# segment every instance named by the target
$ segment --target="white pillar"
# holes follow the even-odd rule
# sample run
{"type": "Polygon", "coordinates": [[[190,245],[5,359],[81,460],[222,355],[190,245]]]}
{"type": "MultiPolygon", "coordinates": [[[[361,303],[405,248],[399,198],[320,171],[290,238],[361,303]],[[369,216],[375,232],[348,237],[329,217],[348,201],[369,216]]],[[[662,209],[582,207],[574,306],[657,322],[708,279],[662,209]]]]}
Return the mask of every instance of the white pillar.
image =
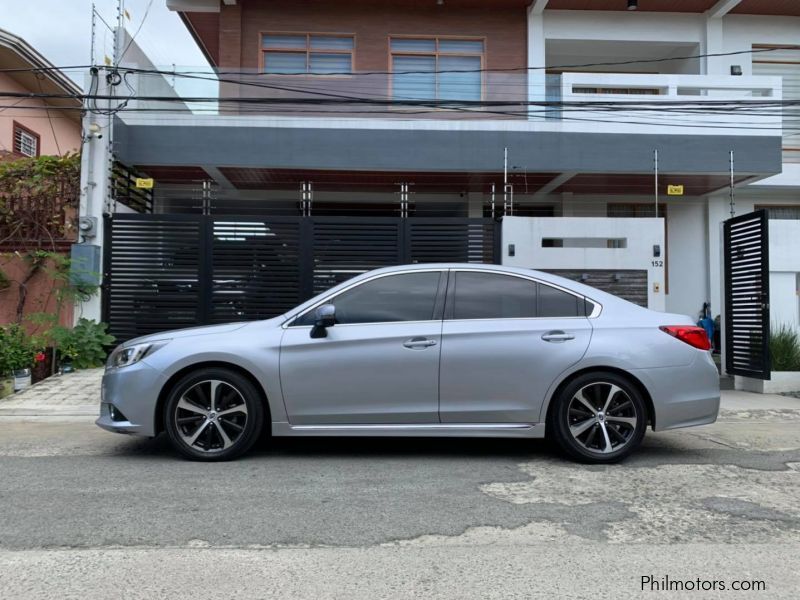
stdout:
{"type": "MultiPolygon", "coordinates": [[[[722,17],[706,17],[705,45],[704,54],[717,54],[724,52],[723,26],[722,17]]],[[[724,75],[729,74],[728,67],[728,61],[729,57],[719,56],[707,56],[701,66],[705,74],[716,75],[724,75]]]]}
{"type": "MultiPolygon", "coordinates": [[[[707,198],[708,258],[708,297],[711,304],[712,319],[718,314],[721,315],[720,323],[721,327],[725,321],[723,277],[724,267],[722,224],[730,215],[726,212],[727,202],[725,196],[711,196],[707,198]]],[[[721,372],[725,375],[725,336],[723,327],[720,333],[720,351],[722,362],[721,372]]]]}
{"type": "MultiPolygon", "coordinates": [[[[529,68],[528,73],[528,98],[530,102],[542,101],[546,100],[546,74],[543,68],[530,70],[531,67],[543,67],[546,63],[544,23],[544,17],[543,12],[546,1],[539,0],[532,3],[528,10],[528,54],[527,63],[529,68]]],[[[532,106],[528,108],[533,112],[532,119],[543,118],[535,113],[541,110],[541,107],[532,106]]]]}
{"type": "MultiPolygon", "coordinates": [[[[111,140],[111,123],[112,117],[87,111],[83,119],[84,140],[82,150],[79,213],[79,217],[93,217],[96,221],[94,236],[79,234],[79,243],[99,246],[100,266],[102,271],[102,251],[104,238],[103,215],[107,209],[110,180],[111,140]]],[[[77,303],[74,313],[74,321],[83,318],[101,321],[101,296],[99,292],[87,301],[77,303]]],[[[97,73],[96,95],[106,95],[108,91],[104,68],[97,73]]],[[[97,108],[108,108],[108,101],[97,101],[97,108]]],[[[99,280],[102,282],[102,272],[99,280]]],[[[86,90],[92,87],[87,85],[86,90]]]]}

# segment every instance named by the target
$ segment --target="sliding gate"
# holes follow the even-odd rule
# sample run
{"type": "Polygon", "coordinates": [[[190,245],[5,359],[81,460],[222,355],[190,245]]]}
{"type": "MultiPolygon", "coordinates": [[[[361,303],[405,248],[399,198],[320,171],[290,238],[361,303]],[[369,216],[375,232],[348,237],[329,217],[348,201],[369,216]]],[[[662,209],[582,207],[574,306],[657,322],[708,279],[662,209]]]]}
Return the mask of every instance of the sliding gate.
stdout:
{"type": "Polygon", "coordinates": [[[312,296],[365,271],[389,265],[438,262],[500,263],[500,226],[492,219],[438,218],[271,217],[267,218],[156,214],[117,214],[107,218],[103,292],[104,319],[118,341],[165,330],[198,325],[267,318],[280,314],[312,296]]]}

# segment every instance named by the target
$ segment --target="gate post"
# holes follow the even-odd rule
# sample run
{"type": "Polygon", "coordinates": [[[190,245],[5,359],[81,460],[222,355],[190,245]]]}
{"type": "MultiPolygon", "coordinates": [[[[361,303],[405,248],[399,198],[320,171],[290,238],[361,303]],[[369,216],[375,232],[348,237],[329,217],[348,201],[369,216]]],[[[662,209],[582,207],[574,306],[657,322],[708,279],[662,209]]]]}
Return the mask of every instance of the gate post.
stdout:
{"type": "Polygon", "coordinates": [[[298,247],[299,279],[298,283],[301,303],[313,297],[314,257],[314,219],[311,217],[301,217],[298,221],[298,236],[299,242],[298,247]]]}
{"type": "Polygon", "coordinates": [[[198,312],[198,321],[202,324],[210,324],[213,311],[212,300],[213,284],[213,275],[214,217],[207,215],[198,216],[199,224],[200,252],[198,270],[198,297],[199,301],[198,312]]]}

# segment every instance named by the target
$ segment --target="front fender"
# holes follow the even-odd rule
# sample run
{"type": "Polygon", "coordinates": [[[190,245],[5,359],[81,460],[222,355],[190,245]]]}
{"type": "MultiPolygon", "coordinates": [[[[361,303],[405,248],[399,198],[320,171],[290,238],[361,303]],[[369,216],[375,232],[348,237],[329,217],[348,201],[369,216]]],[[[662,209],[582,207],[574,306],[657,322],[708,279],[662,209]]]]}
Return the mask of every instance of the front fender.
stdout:
{"type": "Polygon", "coordinates": [[[194,366],[212,363],[223,363],[232,365],[248,372],[258,381],[266,395],[272,421],[286,421],[286,412],[279,379],[279,360],[281,329],[266,330],[258,328],[247,332],[241,330],[230,336],[207,336],[175,339],[150,357],[144,359],[152,368],[160,370],[164,376],[164,384],[178,373],[194,366]]]}

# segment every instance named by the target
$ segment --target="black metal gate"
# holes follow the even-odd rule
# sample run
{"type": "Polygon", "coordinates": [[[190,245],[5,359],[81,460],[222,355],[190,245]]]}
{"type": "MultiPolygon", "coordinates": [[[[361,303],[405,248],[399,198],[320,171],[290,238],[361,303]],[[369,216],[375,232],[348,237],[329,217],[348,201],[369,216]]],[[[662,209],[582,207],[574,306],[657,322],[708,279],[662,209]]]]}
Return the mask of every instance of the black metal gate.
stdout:
{"type": "Polygon", "coordinates": [[[726,220],[724,227],[725,330],[726,373],[766,380],[770,380],[771,364],[769,346],[770,324],[769,297],[769,248],[767,211],[761,210],[726,220]]]}
{"type": "Polygon", "coordinates": [[[490,219],[449,218],[245,217],[156,214],[116,214],[106,219],[103,312],[111,333],[120,341],[155,332],[196,325],[267,318],[284,312],[304,300],[358,274],[382,266],[412,263],[443,262],[500,263],[500,224],[490,219]]]}

